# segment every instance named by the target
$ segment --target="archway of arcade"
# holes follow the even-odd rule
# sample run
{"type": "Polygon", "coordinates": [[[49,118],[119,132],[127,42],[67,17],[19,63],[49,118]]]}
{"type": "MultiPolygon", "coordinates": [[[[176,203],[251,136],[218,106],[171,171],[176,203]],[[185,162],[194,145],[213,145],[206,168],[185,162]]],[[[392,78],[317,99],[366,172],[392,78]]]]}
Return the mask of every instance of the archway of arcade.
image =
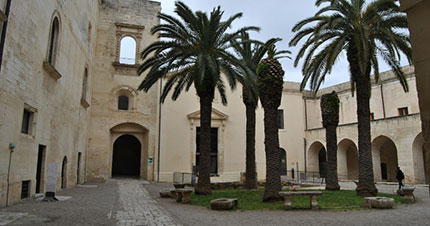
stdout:
{"type": "Polygon", "coordinates": [[[309,147],[308,152],[308,169],[307,176],[313,177],[317,177],[322,178],[320,177],[325,177],[327,170],[327,155],[326,150],[324,146],[321,142],[317,141],[316,141],[309,147]]]}
{"type": "Polygon", "coordinates": [[[425,167],[426,165],[424,159],[424,140],[421,132],[415,138],[412,145],[413,157],[415,177],[415,183],[426,183],[426,176],[425,167]]]}
{"type": "Polygon", "coordinates": [[[381,135],[372,140],[372,155],[373,161],[374,177],[376,181],[396,181],[396,173],[398,165],[397,148],[395,144],[391,139],[386,136],[381,135]]]}
{"type": "Polygon", "coordinates": [[[358,165],[358,152],[357,147],[353,141],[349,139],[343,139],[338,143],[337,156],[337,160],[338,176],[340,180],[357,180],[358,178],[358,174],[359,170],[358,165]]]}

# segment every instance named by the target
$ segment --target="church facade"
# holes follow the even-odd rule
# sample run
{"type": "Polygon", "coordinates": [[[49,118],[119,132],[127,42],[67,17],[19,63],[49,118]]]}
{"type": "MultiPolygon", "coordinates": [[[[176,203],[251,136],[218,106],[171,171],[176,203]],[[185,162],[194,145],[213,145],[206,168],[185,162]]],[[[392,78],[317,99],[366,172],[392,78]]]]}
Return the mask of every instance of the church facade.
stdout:
{"type": "MultiPolygon", "coordinates": [[[[158,38],[150,34],[150,29],[159,22],[157,15],[161,9],[160,3],[146,0],[75,0],[17,1],[1,0],[0,5],[3,32],[0,43],[2,58],[0,77],[0,206],[10,205],[22,199],[46,192],[48,182],[54,183],[56,190],[68,188],[87,181],[104,181],[114,176],[133,176],[152,181],[172,181],[174,172],[191,173],[198,164],[198,142],[200,121],[199,101],[193,89],[173,101],[169,98],[163,104],[159,104],[159,94],[164,81],[159,81],[148,93],[137,91],[137,87],[144,78],[136,74],[139,62],[139,52],[158,38]]],[[[325,132],[322,127],[319,98],[322,94],[336,90],[340,99],[340,124],[338,128],[338,167],[339,177],[344,180],[356,180],[358,176],[356,105],[355,98],[348,83],[322,89],[315,95],[306,91],[300,92],[298,83],[285,82],[281,105],[278,112],[280,145],[283,154],[280,160],[284,176],[292,177],[291,168],[307,177],[320,177],[326,163],[325,132]]],[[[372,83],[371,111],[372,145],[373,162],[376,181],[393,181],[396,167],[400,166],[405,173],[407,183],[425,183],[422,153],[423,142],[413,67],[405,67],[410,90],[405,94],[391,72],[382,73],[380,83],[372,83]]],[[[215,97],[212,112],[211,181],[238,181],[245,170],[245,109],[240,92],[241,86],[235,90],[227,92],[228,106],[222,105],[218,93],[215,97]]],[[[257,109],[256,142],[256,160],[259,181],[265,179],[263,110],[260,105],[257,109]]]]}

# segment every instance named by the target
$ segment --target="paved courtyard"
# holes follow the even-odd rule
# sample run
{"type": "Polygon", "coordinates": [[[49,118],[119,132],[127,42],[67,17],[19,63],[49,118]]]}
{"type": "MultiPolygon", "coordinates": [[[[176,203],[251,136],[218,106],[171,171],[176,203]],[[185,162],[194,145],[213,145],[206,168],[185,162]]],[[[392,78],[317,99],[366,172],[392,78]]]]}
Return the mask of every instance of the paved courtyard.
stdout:
{"type": "MultiPolygon", "coordinates": [[[[216,225],[337,225],[430,225],[430,199],[427,187],[418,186],[415,193],[417,197],[417,203],[413,205],[398,205],[395,209],[387,210],[332,211],[315,211],[305,210],[283,211],[212,211],[207,208],[181,204],[169,199],[158,199],[158,193],[160,189],[174,187],[168,183],[148,183],[142,180],[130,179],[114,179],[103,183],[90,183],[65,190],[56,194],[63,201],[55,202],[43,202],[33,199],[26,200],[19,204],[0,209],[0,226],[5,225],[115,225],[123,226],[146,225],[203,225],[207,226],[216,225]]],[[[393,184],[382,184],[377,186],[381,192],[393,193],[397,186],[393,184]]],[[[353,189],[354,183],[341,183],[342,188],[353,189]]]]}

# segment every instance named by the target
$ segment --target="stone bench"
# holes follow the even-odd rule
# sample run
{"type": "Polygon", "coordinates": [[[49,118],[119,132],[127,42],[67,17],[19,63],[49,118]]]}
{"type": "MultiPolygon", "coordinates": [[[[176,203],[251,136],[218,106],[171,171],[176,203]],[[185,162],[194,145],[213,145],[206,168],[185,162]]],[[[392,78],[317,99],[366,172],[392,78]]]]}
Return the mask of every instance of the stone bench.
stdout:
{"type": "Polygon", "coordinates": [[[191,203],[191,194],[193,191],[192,189],[188,189],[180,188],[175,190],[176,194],[176,200],[177,202],[186,203],[191,203]]]}
{"type": "Polygon", "coordinates": [[[163,189],[165,190],[160,190],[160,191],[159,193],[161,198],[170,198],[171,196],[171,190],[169,189],[163,189]]]}
{"type": "Polygon", "coordinates": [[[221,198],[213,200],[210,201],[211,207],[211,209],[218,210],[230,210],[238,206],[238,200],[235,198],[221,198]]]}
{"type": "Polygon", "coordinates": [[[293,209],[292,208],[292,197],[295,196],[309,196],[310,198],[310,205],[312,210],[317,210],[319,209],[318,198],[321,194],[322,196],[322,192],[304,191],[302,192],[279,192],[279,195],[284,198],[284,209],[289,210],[293,209]]]}
{"type": "Polygon", "coordinates": [[[394,200],[393,198],[383,197],[365,197],[364,204],[364,206],[368,208],[387,209],[392,208],[394,205],[394,200]]]}

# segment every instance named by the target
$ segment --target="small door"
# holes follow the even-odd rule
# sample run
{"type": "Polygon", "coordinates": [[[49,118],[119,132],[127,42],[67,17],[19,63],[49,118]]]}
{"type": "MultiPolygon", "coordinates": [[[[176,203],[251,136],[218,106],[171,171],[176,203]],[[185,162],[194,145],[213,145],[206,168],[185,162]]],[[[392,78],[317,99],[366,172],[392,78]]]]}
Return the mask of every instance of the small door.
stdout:
{"type": "Polygon", "coordinates": [[[45,146],[41,145],[39,145],[38,152],[37,162],[36,177],[36,193],[41,193],[42,191],[42,175],[43,169],[44,159],[45,153],[44,155],[45,150],[45,146]]]}
{"type": "Polygon", "coordinates": [[[281,154],[280,160],[281,168],[280,166],[281,171],[281,175],[287,175],[287,165],[286,152],[285,150],[281,148],[280,150],[281,154]]]}
{"type": "Polygon", "coordinates": [[[81,154],[83,153],[79,152],[78,154],[77,169],[77,184],[78,184],[82,183],[80,181],[80,172],[81,158],[81,154]]]}
{"type": "Polygon", "coordinates": [[[387,172],[387,164],[385,163],[381,163],[381,172],[382,180],[386,180],[388,179],[387,172]]]}
{"type": "Polygon", "coordinates": [[[64,157],[62,164],[61,181],[61,187],[62,189],[66,188],[67,184],[67,157],[64,157]]]}

